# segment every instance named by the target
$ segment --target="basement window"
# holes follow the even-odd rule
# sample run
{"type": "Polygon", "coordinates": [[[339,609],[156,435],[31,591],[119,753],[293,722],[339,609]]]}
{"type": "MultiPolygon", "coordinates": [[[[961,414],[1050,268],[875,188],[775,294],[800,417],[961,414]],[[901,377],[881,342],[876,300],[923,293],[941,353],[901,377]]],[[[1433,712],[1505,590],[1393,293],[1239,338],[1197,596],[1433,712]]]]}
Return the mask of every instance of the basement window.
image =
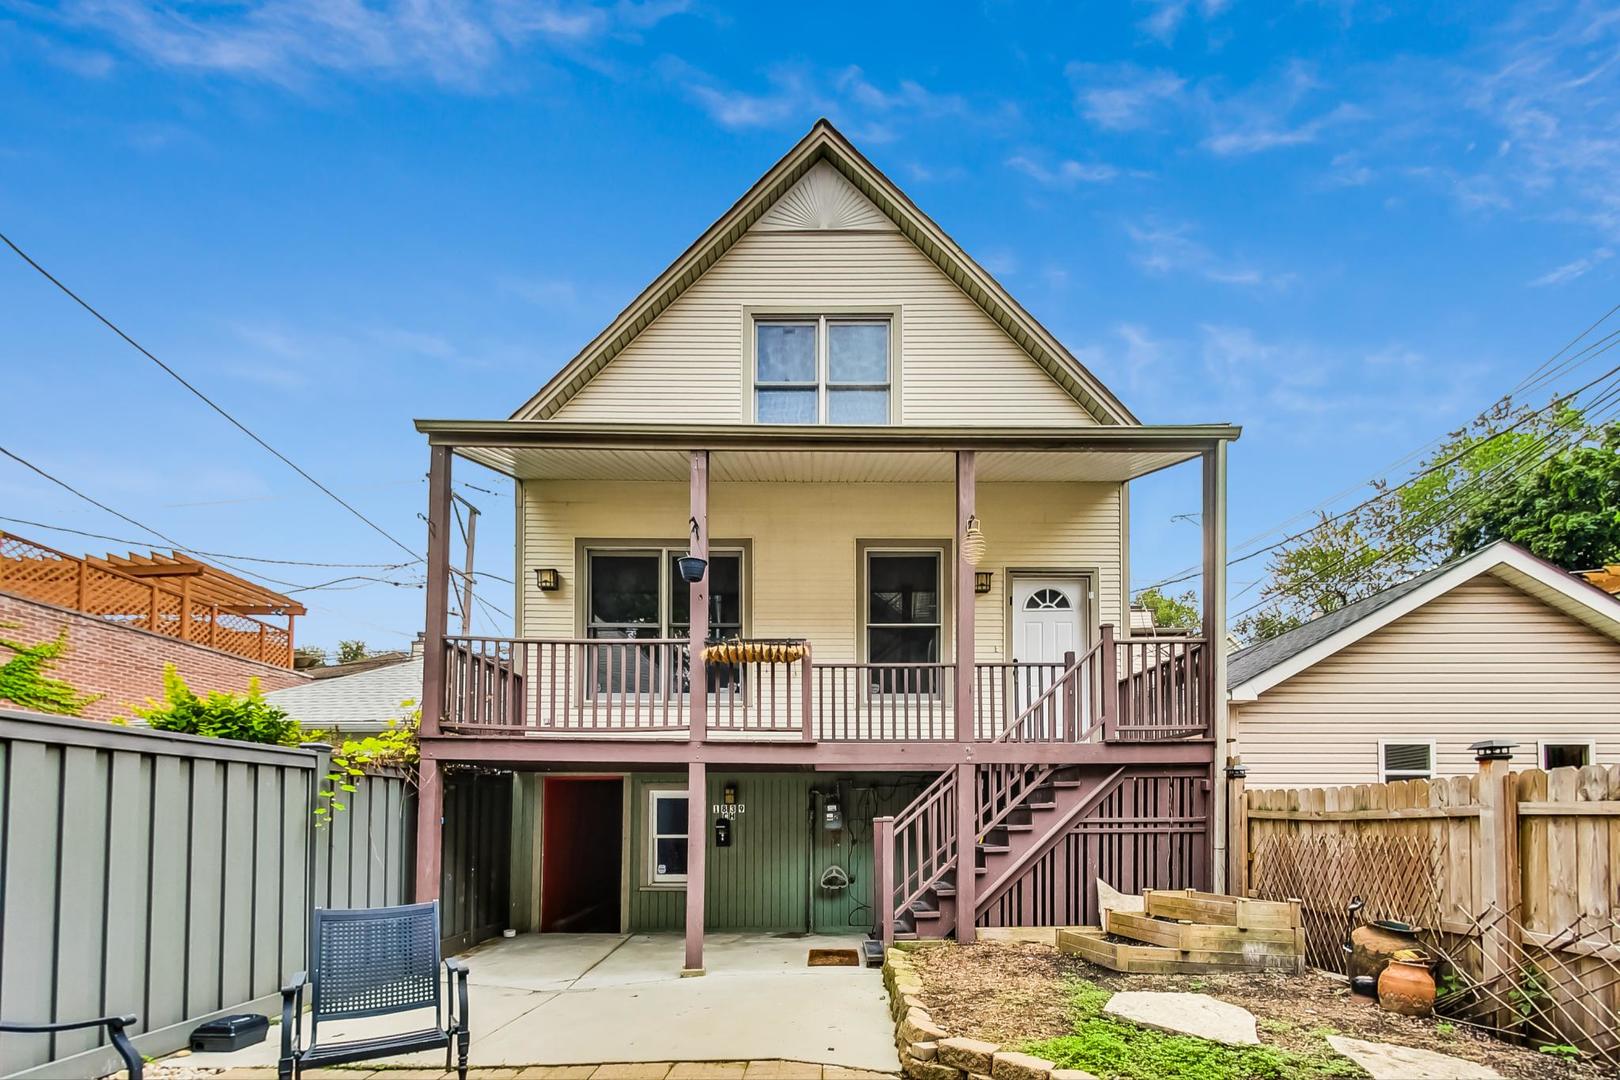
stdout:
{"type": "Polygon", "coordinates": [[[1385,782],[1410,779],[1431,779],[1434,772],[1435,746],[1433,742],[1406,742],[1380,741],[1381,780],[1385,782]]]}
{"type": "Polygon", "coordinates": [[[648,854],[648,883],[654,885],[684,885],[687,881],[688,853],[688,830],[687,825],[689,802],[686,790],[667,790],[651,789],[649,793],[647,850],[648,854]]]}
{"type": "Polygon", "coordinates": [[[1539,743],[1540,767],[1545,770],[1564,767],[1582,767],[1593,764],[1595,756],[1595,743],[1589,741],[1563,741],[1559,742],[1543,741],[1539,743]]]}

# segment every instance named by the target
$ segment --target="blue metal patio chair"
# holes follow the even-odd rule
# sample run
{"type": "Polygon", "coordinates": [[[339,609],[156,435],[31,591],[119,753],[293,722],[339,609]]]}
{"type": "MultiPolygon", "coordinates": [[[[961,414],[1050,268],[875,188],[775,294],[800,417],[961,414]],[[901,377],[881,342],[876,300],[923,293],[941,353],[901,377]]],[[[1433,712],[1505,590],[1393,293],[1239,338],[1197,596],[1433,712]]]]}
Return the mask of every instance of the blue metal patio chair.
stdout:
{"type": "Polygon", "coordinates": [[[298,972],[283,989],[282,1050],[278,1068],[280,1080],[292,1080],[301,1070],[444,1048],[447,1070],[453,1067],[466,1080],[469,1048],[467,966],[454,958],[441,961],[456,993],[446,996],[440,978],[440,923],[438,902],[434,902],[374,909],[315,909],[314,916],[311,973],[298,972]],[[322,1022],[377,1016],[429,1007],[434,1008],[434,1026],[400,1034],[336,1042],[321,1042],[318,1028],[322,1022]],[[304,986],[311,990],[309,1046],[300,1045],[304,986]]]}
{"type": "Polygon", "coordinates": [[[138,1022],[135,1015],[123,1015],[75,1021],[35,1023],[0,1021],[0,1033],[32,1034],[65,1032],[105,1026],[112,1047],[124,1062],[129,1080],[143,1080],[143,1059],[135,1049],[125,1030],[138,1022]]]}

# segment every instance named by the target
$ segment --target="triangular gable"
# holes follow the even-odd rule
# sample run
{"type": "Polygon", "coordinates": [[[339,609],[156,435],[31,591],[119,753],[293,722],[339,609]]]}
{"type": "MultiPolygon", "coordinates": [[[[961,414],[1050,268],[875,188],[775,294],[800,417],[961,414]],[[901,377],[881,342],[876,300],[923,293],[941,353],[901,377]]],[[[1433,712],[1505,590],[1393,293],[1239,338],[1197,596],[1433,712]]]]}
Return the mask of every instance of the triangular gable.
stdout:
{"type": "Polygon", "coordinates": [[[1099,424],[1135,424],[1139,422],[1110,391],[885,176],[869,162],[824,118],[582,351],[511,417],[520,420],[550,419],[751,229],[778,230],[833,227],[844,229],[900,232],[1099,424]],[[837,221],[836,227],[818,223],[837,221]]]}
{"type": "MultiPolygon", "coordinates": [[[[1507,584],[1615,640],[1620,642],[1620,600],[1508,541],[1498,541],[1465,558],[1385,592],[1397,595],[1388,603],[1368,603],[1385,597],[1385,593],[1359,602],[1367,613],[1359,618],[1341,619],[1331,634],[1311,635],[1312,622],[1253,649],[1275,652],[1264,665],[1229,680],[1229,699],[1239,702],[1256,700],[1260,695],[1462,585],[1488,573],[1507,584]],[[1296,650],[1288,648],[1291,634],[1310,644],[1296,650]]],[[[1243,650],[1229,658],[1229,672],[1255,667],[1242,663],[1243,650]]]]}

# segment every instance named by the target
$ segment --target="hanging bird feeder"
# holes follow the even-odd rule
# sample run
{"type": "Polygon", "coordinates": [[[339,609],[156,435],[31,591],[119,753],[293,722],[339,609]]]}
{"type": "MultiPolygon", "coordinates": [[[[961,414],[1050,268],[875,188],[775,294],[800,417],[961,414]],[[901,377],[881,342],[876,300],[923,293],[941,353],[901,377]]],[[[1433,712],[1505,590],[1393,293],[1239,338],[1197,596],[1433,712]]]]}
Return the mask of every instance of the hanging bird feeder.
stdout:
{"type": "Polygon", "coordinates": [[[961,542],[961,549],[964,560],[970,565],[976,567],[982,562],[987,550],[987,542],[979,524],[979,520],[976,516],[970,516],[966,530],[961,542]]]}

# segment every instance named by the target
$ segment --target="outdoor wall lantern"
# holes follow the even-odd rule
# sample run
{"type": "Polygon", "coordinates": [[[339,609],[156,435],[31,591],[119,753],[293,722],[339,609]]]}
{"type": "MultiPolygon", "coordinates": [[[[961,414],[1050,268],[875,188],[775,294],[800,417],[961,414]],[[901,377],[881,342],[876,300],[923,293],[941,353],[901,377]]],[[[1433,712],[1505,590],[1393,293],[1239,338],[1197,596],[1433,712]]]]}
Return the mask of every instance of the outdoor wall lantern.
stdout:
{"type": "Polygon", "coordinates": [[[986,594],[990,592],[992,587],[993,572],[989,571],[976,571],[974,577],[974,590],[976,594],[986,594]]]}
{"type": "Polygon", "coordinates": [[[1519,744],[1503,740],[1483,740],[1470,745],[1469,749],[1474,751],[1476,761],[1507,760],[1512,759],[1512,751],[1519,744]]]}
{"type": "Polygon", "coordinates": [[[737,796],[738,792],[737,785],[734,781],[727,781],[723,788],[723,801],[725,805],[735,805],[737,801],[737,796]]]}
{"type": "Polygon", "coordinates": [[[539,591],[552,592],[560,589],[561,579],[559,570],[552,568],[535,568],[536,583],[539,591]]]}

